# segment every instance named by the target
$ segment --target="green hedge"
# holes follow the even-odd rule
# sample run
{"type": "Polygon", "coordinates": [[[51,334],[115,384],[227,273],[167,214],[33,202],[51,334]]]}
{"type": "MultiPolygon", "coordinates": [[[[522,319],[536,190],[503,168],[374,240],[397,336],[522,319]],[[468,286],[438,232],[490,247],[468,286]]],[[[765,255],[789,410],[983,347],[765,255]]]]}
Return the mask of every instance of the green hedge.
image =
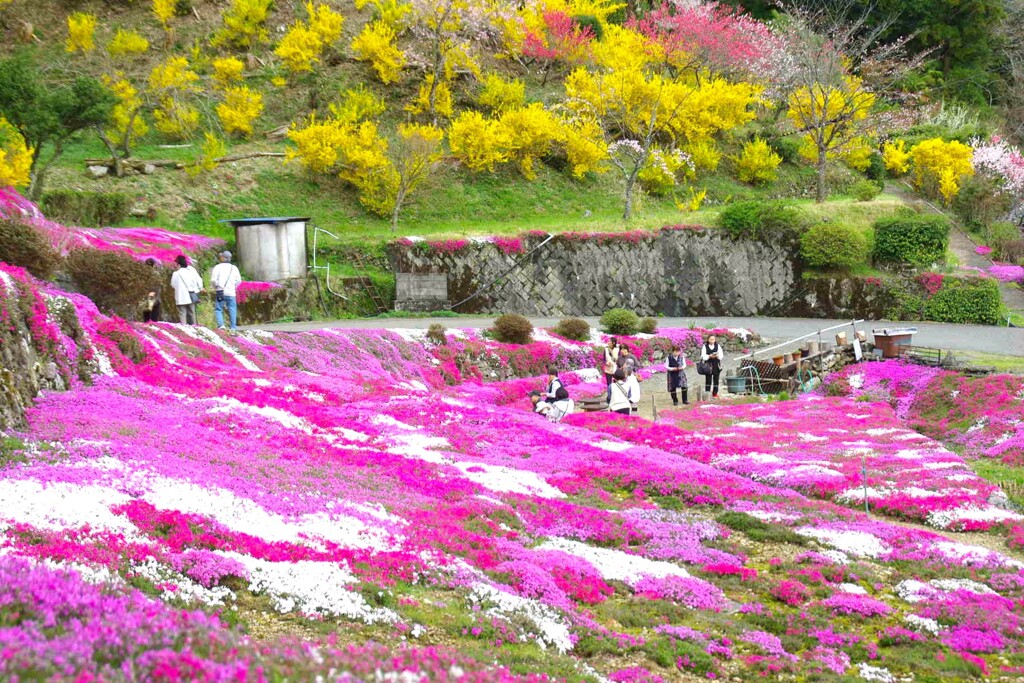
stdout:
{"type": "Polygon", "coordinates": [[[623,335],[627,336],[636,334],[639,328],[640,320],[636,313],[623,308],[615,308],[605,312],[600,319],[600,324],[606,333],[616,335],[623,335]]]}
{"type": "Polygon", "coordinates": [[[743,201],[727,205],[720,213],[718,219],[719,225],[733,237],[763,240],[777,239],[786,236],[796,236],[808,228],[811,222],[810,217],[799,208],[785,201],[743,201]]]}
{"type": "Polygon", "coordinates": [[[120,224],[127,219],[132,203],[132,197],[123,193],[107,193],[70,190],[55,190],[43,194],[41,208],[46,217],[54,221],[88,227],[102,227],[120,224]]]}
{"type": "Polygon", "coordinates": [[[878,219],[874,224],[875,232],[874,258],[876,262],[886,264],[908,264],[918,267],[926,267],[934,263],[944,263],[948,244],[950,225],[947,218],[937,215],[905,214],[878,219]]]}
{"type": "Polygon", "coordinates": [[[861,232],[852,226],[836,223],[821,223],[811,227],[801,237],[801,256],[807,265],[814,268],[833,269],[849,269],[866,262],[868,257],[868,247],[867,240],[861,232]]]}
{"type": "Polygon", "coordinates": [[[1001,301],[998,285],[994,279],[973,277],[962,278],[946,276],[943,281],[941,288],[924,303],[924,319],[938,322],[993,325],[998,324],[1000,319],[1001,301]]]}

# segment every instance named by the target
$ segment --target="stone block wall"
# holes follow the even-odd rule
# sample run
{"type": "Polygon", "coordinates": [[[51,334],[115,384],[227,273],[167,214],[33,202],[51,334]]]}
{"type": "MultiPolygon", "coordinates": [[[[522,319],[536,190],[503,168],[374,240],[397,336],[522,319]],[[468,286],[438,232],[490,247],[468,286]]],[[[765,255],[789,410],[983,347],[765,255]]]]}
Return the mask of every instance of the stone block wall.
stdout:
{"type": "Polygon", "coordinates": [[[718,230],[666,229],[657,232],[596,235],[561,234],[536,250],[543,236],[523,237],[519,253],[482,241],[467,242],[456,247],[438,248],[424,242],[394,243],[388,253],[395,273],[440,274],[447,276],[448,296],[459,313],[493,313],[514,312],[536,316],[599,315],[611,307],[623,306],[643,315],[778,315],[801,283],[797,244],[782,242],[768,244],[746,240],[734,240],[718,230]]]}

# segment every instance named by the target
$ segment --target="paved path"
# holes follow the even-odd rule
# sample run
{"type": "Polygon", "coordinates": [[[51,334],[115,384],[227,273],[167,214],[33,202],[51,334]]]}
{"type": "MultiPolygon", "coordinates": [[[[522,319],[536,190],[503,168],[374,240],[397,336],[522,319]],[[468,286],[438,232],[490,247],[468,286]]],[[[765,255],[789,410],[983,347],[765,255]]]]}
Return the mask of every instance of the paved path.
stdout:
{"type": "MultiPolygon", "coordinates": [[[[883,327],[908,326],[917,327],[918,332],[913,338],[913,344],[920,346],[1008,355],[1024,356],[1024,329],[920,322],[903,323],[888,321],[870,321],[858,327],[869,330],[883,327]]],[[[823,328],[849,321],[838,320],[787,318],[699,317],[695,318],[659,318],[659,325],[663,327],[687,327],[691,325],[702,327],[750,328],[765,338],[783,340],[811,333],[823,328]]],[[[483,328],[492,326],[493,317],[458,317],[454,318],[378,319],[356,319],[268,324],[244,328],[281,332],[323,329],[424,329],[436,322],[450,328],[483,328]]],[[[535,326],[551,327],[558,323],[559,318],[530,318],[535,326]]],[[[598,327],[598,317],[586,318],[592,327],[598,327]]],[[[830,332],[822,337],[831,340],[834,334],[830,332]]]]}

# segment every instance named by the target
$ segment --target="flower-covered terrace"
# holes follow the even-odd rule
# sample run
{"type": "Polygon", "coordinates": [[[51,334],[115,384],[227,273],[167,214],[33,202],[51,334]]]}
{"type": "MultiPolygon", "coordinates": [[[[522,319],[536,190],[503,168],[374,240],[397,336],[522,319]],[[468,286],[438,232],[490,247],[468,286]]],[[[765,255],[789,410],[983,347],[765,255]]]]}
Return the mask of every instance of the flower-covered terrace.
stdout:
{"type": "MultiPolygon", "coordinates": [[[[24,317],[27,341],[56,360],[71,390],[44,393],[28,411],[26,428],[3,438],[0,489],[0,674],[7,680],[436,680],[537,680],[648,681],[728,678],[914,680],[1019,676],[1024,670],[1024,563],[1005,532],[1020,516],[996,504],[993,487],[973,474],[959,454],[916,430],[898,391],[868,397],[818,396],[786,402],[704,407],[664,415],[659,422],[588,413],[555,425],[530,412],[523,390],[541,384],[540,367],[551,360],[583,369],[593,363],[592,347],[553,338],[519,349],[462,333],[450,342],[508,367],[510,380],[490,381],[450,347],[386,331],[248,332],[232,339],[198,327],[132,324],[103,316],[82,296],[61,294],[13,267],[0,267],[0,318],[13,327],[24,317]],[[82,331],[71,338],[59,327],[55,313],[66,296],[82,331]],[[865,485],[872,514],[862,513],[865,485]]],[[[888,363],[848,369],[844,388],[884,370],[919,389],[926,381],[888,363]]],[[[568,382],[575,393],[602,389],[582,372],[568,382]]]]}

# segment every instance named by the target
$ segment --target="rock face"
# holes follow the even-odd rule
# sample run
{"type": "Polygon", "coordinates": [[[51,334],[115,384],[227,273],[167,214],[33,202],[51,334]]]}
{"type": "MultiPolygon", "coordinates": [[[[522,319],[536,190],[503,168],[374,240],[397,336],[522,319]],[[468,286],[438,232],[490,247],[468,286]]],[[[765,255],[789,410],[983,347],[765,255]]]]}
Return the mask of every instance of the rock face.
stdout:
{"type": "Polygon", "coordinates": [[[74,309],[66,299],[53,298],[43,306],[39,293],[26,289],[24,284],[5,272],[0,271],[0,432],[24,426],[24,411],[38,394],[45,390],[62,391],[68,388],[69,379],[67,363],[63,368],[57,364],[59,347],[51,346],[41,323],[35,316],[50,320],[45,325],[57,325],[68,338],[74,340],[83,336],[74,309]]]}
{"type": "Polygon", "coordinates": [[[855,315],[863,304],[858,300],[861,290],[850,287],[814,284],[803,281],[797,243],[781,240],[771,243],[733,239],[718,230],[664,229],[656,233],[610,235],[560,235],[538,249],[543,237],[524,237],[519,253],[508,253],[491,242],[469,242],[460,248],[435,248],[426,242],[394,243],[388,253],[396,273],[444,273],[448,279],[448,298],[459,313],[490,313],[513,312],[539,316],[598,315],[613,307],[627,307],[642,315],[660,314],[670,316],[711,315],[749,316],[754,315],[855,315]]]}

